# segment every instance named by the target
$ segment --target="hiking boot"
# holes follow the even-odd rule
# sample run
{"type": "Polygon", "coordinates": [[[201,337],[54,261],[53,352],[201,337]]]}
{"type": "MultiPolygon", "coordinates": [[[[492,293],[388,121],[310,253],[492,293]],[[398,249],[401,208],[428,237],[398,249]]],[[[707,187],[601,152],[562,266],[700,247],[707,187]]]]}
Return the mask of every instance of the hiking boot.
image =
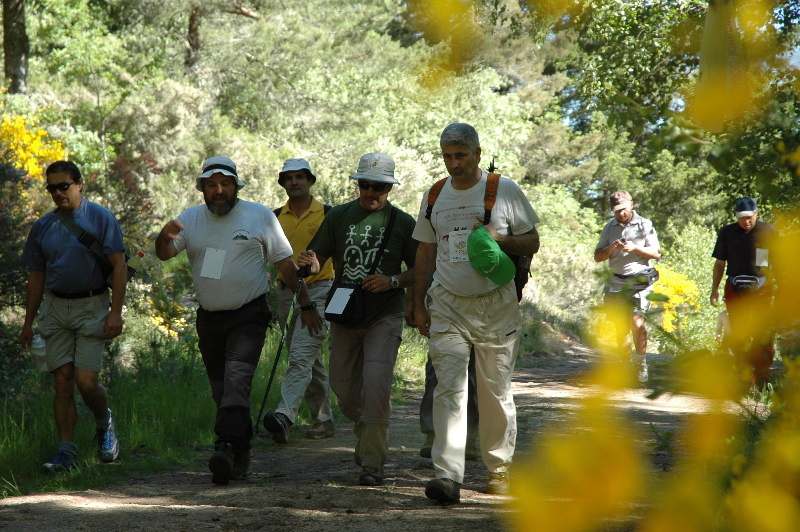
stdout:
{"type": "Polygon", "coordinates": [[[507,495],[509,492],[509,476],[507,472],[489,472],[487,480],[486,491],[487,494],[498,495],[507,495]]]}
{"type": "Polygon", "coordinates": [[[212,474],[212,483],[220,485],[227,485],[232,477],[233,469],[233,463],[235,455],[232,444],[223,442],[216,445],[214,453],[210,459],[208,464],[212,474]]]}
{"type": "Polygon", "coordinates": [[[241,453],[235,454],[232,466],[231,479],[236,480],[241,480],[250,475],[250,468],[251,462],[250,451],[248,450],[241,453]]]}
{"type": "Polygon", "coordinates": [[[326,421],[315,421],[310,430],[306,434],[307,439],[323,439],[332,437],[336,431],[332,420],[328,420],[326,421]]]}
{"type": "Polygon", "coordinates": [[[109,419],[107,427],[104,429],[97,429],[96,438],[98,442],[98,452],[100,460],[106,463],[114,462],[119,457],[119,442],[115,432],[115,422],[111,416],[111,412],[109,409],[109,419]]]}
{"type": "Polygon", "coordinates": [[[434,479],[428,482],[425,489],[425,494],[427,498],[435,500],[444,504],[451,504],[460,502],[460,490],[461,484],[446,478],[434,479]]]}
{"type": "Polygon", "coordinates": [[[646,383],[649,379],[648,368],[645,356],[637,356],[631,360],[637,371],[637,377],[640,383],[646,383]]]}
{"type": "Polygon", "coordinates": [[[378,469],[370,467],[364,467],[363,472],[359,478],[359,485],[364,486],[381,486],[383,483],[383,477],[380,473],[378,469]]]}
{"type": "Polygon", "coordinates": [[[465,459],[468,461],[476,461],[480,457],[480,453],[478,447],[478,438],[472,436],[468,436],[465,451],[465,459]]]}
{"type": "Polygon", "coordinates": [[[292,423],[285,414],[277,412],[269,412],[265,414],[263,421],[264,428],[271,433],[274,441],[280,444],[287,444],[289,432],[292,423]]]}
{"type": "Polygon", "coordinates": [[[50,461],[43,464],[41,470],[46,473],[55,473],[67,471],[71,469],[77,469],[78,465],[77,459],[75,456],[68,454],[61,450],[59,450],[50,461]]]}
{"type": "Polygon", "coordinates": [[[431,458],[432,447],[435,437],[435,433],[433,432],[426,433],[426,438],[425,442],[420,450],[420,457],[427,458],[431,458]]]}

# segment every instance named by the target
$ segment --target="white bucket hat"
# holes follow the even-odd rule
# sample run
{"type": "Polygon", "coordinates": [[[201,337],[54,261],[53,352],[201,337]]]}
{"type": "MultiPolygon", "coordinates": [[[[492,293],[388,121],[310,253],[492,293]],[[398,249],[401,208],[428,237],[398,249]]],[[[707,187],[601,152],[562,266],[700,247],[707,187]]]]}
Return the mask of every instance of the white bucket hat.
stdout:
{"type": "Polygon", "coordinates": [[[376,152],[363,155],[360,159],[356,173],[350,176],[351,179],[360,180],[364,180],[396,184],[401,184],[394,178],[395,162],[391,157],[385,154],[376,152]]]}
{"type": "Polygon", "coordinates": [[[244,183],[239,179],[235,163],[229,158],[222,156],[216,156],[208,159],[203,163],[201,175],[196,180],[196,189],[203,192],[203,187],[202,180],[210,177],[216,173],[221,173],[235,178],[238,190],[243,189],[244,183]]]}
{"type": "Polygon", "coordinates": [[[278,181],[279,185],[283,186],[283,176],[284,172],[303,170],[307,171],[309,177],[312,184],[316,182],[316,175],[312,172],[311,167],[307,160],[300,158],[292,158],[285,161],[282,169],[279,173],[278,181]]]}

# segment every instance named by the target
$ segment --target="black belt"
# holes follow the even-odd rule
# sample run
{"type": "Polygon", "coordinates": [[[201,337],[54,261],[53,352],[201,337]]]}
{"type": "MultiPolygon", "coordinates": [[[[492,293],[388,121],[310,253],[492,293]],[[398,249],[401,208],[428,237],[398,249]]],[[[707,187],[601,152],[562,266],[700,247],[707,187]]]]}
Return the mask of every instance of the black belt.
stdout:
{"type": "Polygon", "coordinates": [[[97,295],[104,293],[108,290],[108,286],[103,285],[103,287],[83,292],[73,293],[63,293],[52,291],[52,294],[57,297],[65,299],[79,299],[91,297],[97,295]]]}

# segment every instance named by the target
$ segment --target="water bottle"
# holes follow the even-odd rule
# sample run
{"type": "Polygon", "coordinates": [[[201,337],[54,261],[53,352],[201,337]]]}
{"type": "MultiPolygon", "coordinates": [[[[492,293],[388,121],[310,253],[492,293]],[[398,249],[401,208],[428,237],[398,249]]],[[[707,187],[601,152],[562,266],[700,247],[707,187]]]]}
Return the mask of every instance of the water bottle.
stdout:
{"type": "Polygon", "coordinates": [[[127,261],[127,266],[130,268],[134,268],[134,269],[138,268],[141,262],[141,261],[145,254],[142,252],[138,252],[138,253],[127,261]]]}
{"type": "Polygon", "coordinates": [[[38,334],[36,334],[31,341],[30,352],[34,355],[36,366],[38,371],[46,372],[48,371],[47,364],[45,340],[38,334]]]}

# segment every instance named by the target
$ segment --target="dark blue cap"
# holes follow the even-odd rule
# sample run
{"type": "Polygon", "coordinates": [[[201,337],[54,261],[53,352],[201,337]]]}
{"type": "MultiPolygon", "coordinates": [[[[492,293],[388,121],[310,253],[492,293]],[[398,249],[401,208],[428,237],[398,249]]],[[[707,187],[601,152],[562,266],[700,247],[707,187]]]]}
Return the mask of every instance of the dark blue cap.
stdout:
{"type": "Polygon", "coordinates": [[[734,211],[737,218],[749,217],[754,215],[758,208],[756,202],[753,198],[749,197],[743,197],[736,200],[734,208],[734,211]]]}

